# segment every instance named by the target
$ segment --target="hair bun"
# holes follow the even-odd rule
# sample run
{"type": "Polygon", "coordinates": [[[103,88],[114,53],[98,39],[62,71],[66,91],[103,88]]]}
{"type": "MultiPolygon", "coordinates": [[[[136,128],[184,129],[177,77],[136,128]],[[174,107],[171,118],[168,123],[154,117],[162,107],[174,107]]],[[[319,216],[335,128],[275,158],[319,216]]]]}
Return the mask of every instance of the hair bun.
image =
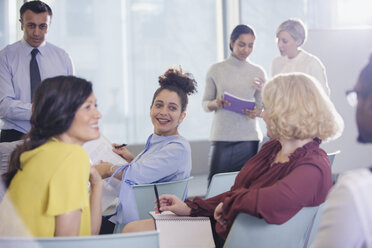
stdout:
{"type": "Polygon", "coordinates": [[[197,87],[197,83],[191,73],[184,73],[181,66],[178,67],[180,68],[169,68],[163,75],[159,76],[159,83],[161,87],[163,87],[172,86],[177,87],[184,91],[187,95],[197,92],[196,85],[197,87]]]}

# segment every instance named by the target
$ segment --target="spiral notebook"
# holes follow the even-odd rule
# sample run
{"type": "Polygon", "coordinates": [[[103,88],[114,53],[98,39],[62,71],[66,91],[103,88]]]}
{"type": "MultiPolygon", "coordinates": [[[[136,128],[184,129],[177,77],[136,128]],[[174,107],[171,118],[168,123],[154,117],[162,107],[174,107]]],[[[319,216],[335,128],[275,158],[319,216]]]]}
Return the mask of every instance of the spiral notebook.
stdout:
{"type": "Polygon", "coordinates": [[[238,113],[239,114],[244,114],[243,110],[246,109],[248,109],[253,110],[255,106],[255,101],[251,99],[246,99],[238,97],[232,94],[225,91],[224,94],[224,100],[228,101],[231,104],[228,106],[224,106],[224,109],[227,110],[238,113]]]}
{"type": "Polygon", "coordinates": [[[207,217],[201,217],[179,216],[171,212],[167,211],[157,215],[154,211],[149,212],[153,219],[154,219],[156,228],[159,232],[159,238],[160,248],[177,247],[183,248],[190,247],[215,247],[211,226],[210,219],[207,217]]]}

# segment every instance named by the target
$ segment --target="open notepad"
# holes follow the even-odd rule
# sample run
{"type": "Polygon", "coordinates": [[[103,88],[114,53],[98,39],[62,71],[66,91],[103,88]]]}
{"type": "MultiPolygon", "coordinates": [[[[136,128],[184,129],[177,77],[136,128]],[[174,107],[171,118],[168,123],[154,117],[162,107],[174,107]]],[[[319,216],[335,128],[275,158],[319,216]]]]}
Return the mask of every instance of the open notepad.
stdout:
{"type": "MultiPolygon", "coordinates": [[[[101,160],[107,162],[114,164],[126,164],[127,162],[126,160],[117,154],[112,151],[112,145],[107,138],[106,139],[102,134],[98,139],[87,142],[83,144],[83,148],[88,152],[92,165],[99,164],[101,160]]],[[[115,212],[116,206],[118,201],[118,197],[120,190],[121,181],[113,177],[109,185],[106,185],[108,179],[104,179],[104,183],[102,195],[102,210],[104,216],[112,214],[115,212]]]]}
{"type": "Polygon", "coordinates": [[[182,248],[191,247],[215,247],[211,226],[210,219],[207,217],[201,217],[179,216],[171,212],[167,211],[157,215],[154,211],[151,211],[150,214],[154,220],[156,228],[159,232],[159,238],[160,248],[168,248],[178,247],[182,248]]]}
{"type": "Polygon", "coordinates": [[[224,100],[228,101],[231,104],[228,106],[224,106],[224,109],[227,110],[241,114],[245,114],[243,111],[243,110],[248,109],[253,110],[255,106],[255,101],[251,99],[246,99],[238,97],[232,94],[225,91],[224,94],[224,100]]]}

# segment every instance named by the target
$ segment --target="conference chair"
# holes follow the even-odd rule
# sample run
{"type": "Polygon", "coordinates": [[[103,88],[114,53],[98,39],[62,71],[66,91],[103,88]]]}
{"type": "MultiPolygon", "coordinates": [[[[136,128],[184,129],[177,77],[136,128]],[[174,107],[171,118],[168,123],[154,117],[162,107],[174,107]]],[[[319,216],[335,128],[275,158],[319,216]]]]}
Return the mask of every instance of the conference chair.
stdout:
{"type": "MultiPolygon", "coordinates": [[[[331,166],[331,168],[334,162],[334,160],[336,156],[337,155],[341,152],[339,150],[331,153],[327,153],[331,166]]],[[[338,178],[339,174],[337,173],[332,173],[332,178],[333,184],[335,184],[338,178]]]]}
{"type": "Polygon", "coordinates": [[[235,172],[220,173],[213,175],[205,197],[207,199],[230,190],[231,186],[234,184],[235,180],[236,177],[239,172],[239,171],[235,172]]]}
{"type": "MultiPolygon", "coordinates": [[[[313,222],[311,232],[309,238],[308,244],[310,245],[313,241],[315,238],[317,234],[319,225],[321,220],[322,215],[326,202],[325,202],[319,206],[318,210],[313,222]]],[[[328,156],[330,161],[331,166],[333,165],[335,157],[340,153],[340,149],[336,151],[331,153],[327,153],[328,156]]],[[[336,182],[339,175],[338,173],[332,173],[332,178],[334,184],[336,182]]]]}
{"type": "Polygon", "coordinates": [[[273,224],[269,224],[263,219],[244,213],[239,213],[236,218],[227,237],[224,247],[227,248],[237,248],[241,247],[248,248],[254,248],[258,247],[263,248],[300,248],[307,247],[309,242],[309,238],[313,225],[313,221],[316,216],[318,210],[318,206],[314,207],[306,207],[302,209],[288,221],[280,225],[273,224]]]}
{"type": "Polygon", "coordinates": [[[0,143],[0,175],[5,174],[3,173],[7,172],[8,166],[9,157],[10,155],[16,147],[17,145],[21,144],[22,141],[15,141],[11,142],[6,142],[0,143]]]}
{"type": "Polygon", "coordinates": [[[10,247],[15,248],[85,248],[99,248],[103,247],[116,248],[128,247],[145,248],[155,248],[159,247],[159,233],[156,231],[150,231],[146,232],[123,234],[98,235],[92,236],[68,237],[38,238],[12,237],[0,237],[0,248],[6,248],[10,247]]]}
{"type": "Polygon", "coordinates": [[[319,207],[315,217],[313,221],[311,230],[309,235],[308,242],[308,246],[306,247],[310,247],[310,246],[314,240],[317,234],[318,230],[318,228],[320,224],[322,217],[322,216],[326,202],[323,202],[319,207]]]}
{"type": "Polygon", "coordinates": [[[333,165],[334,160],[337,154],[338,155],[340,152],[340,150],[338,150],[336,151],[331,153],[327,153],[331,166],[333,165]]]}
{"type": "MultiPolygon", "coordinates": [[[[139,185],[134,185],[133,190],[139,215],[139,220],[150,218],[149,212],[154,210],[154,203],[156,199],[154,189],[154,184],[143,184],[139,185]]],[[[187,198],[188,185],[189,181],[194,177],[190,177],[182,180],[168,182],[158,183],[154,183],[157,187],[158,192],[159,196],[163,194],[173,194],[183,200],[187,198]]],[[[117,224],[114,229],[114,233],[120,233],[124,227],[124,224],[117,224]]]]}
{"type": "MultiPolygon", "coordinates": [[[[306,207],[301,210],[287,222],[281,225],[269,224],[264,220],[244,213],[239,213],[235,220],[225,243],[225,247],[258,247],[262,248],[269,247],[286,248],[297,247],[306,247],[311,244],[316,235],[325,203],[324,203],[319,206],[313,207],[306,207]]],[[[207,192],[206,198],[212,197],[229,190],[233,184],[238,171],[231,173],[225,173],[215,174],[212,178],[212,180],[207,192]]],[[[340,153],[340,151],[328,153],[328,155],[332,167],[336,155],[340,153]]]]}

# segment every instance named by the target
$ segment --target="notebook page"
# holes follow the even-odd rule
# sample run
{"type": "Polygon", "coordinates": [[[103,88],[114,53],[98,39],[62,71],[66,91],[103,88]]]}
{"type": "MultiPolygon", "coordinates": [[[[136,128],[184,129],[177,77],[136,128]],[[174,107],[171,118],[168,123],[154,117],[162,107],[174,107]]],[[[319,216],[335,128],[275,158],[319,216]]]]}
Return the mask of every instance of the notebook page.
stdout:
{"type": "Polygon", "coordinates": [[[159,238],[160,248],[164,248],[179,247],[183,248],[190,247],[215,247],[210,221],[208,217],[201,217],[179,216],[171,213],[165,212],[162,214],[155,214],[155,212],[150,212],[155,221],[156,228],[159,232],[159,238]]]}

